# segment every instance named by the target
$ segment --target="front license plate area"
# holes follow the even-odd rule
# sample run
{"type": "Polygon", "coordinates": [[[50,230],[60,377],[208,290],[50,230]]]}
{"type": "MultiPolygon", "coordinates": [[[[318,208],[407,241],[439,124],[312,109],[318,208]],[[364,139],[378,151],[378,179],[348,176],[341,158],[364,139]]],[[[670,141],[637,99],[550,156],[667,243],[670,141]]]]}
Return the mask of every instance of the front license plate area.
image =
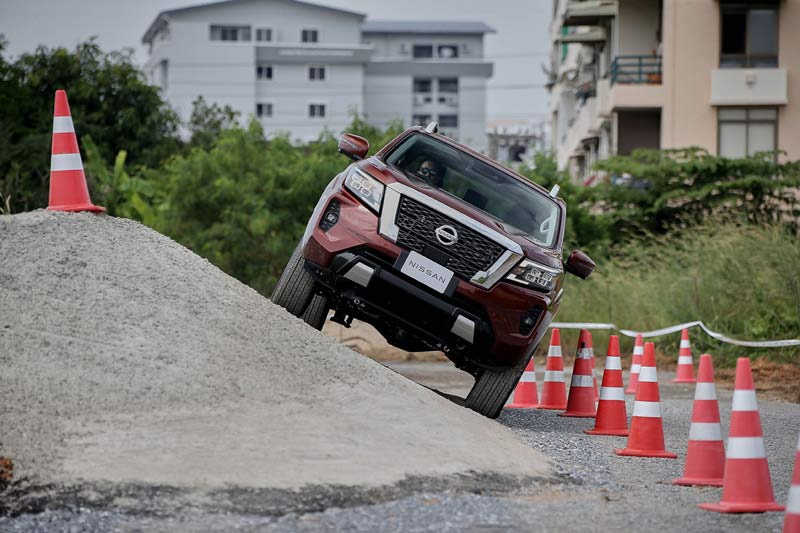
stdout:
{"type": "Polygon", "coordinates": [[[457,279],[453,277],[453,271],[426,257],[416,252],[412,251],[407,254],[403,254],[399,257],[395,266],[404,274],[432,289],[440,293],[451,295],[457,283],[457,279]]]}

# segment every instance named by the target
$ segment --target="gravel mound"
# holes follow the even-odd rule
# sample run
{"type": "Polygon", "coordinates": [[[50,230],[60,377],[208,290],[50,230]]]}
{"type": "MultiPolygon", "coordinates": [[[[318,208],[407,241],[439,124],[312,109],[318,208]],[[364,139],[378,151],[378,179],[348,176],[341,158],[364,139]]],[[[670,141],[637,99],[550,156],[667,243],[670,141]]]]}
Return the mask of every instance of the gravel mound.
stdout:
{"type": "Polygon", "coordinates": [[[119,482],[204,488],[230,486],[294,489],[312,484],[377,485],[393,483],[410,476],[441,476],[471,471],[543,477],[551,474],[544,456],[520,443],[507,428],[456,405],[312,329],[184,247],[136,222],[105,216],[38,211],[0,218],[0,453],[15,460],[15,474],[42,483],[119,482]]]}

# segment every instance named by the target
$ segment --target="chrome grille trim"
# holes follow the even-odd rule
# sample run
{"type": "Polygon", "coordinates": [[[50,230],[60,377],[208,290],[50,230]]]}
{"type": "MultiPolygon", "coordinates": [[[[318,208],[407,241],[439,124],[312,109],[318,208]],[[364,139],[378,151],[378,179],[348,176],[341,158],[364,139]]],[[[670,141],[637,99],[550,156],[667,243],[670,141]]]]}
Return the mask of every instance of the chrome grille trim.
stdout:
{"type": "Polygon", "coordinates": [[[505,250],[495,262],[488,269],[477,272],[471,277],[470,282],[478,286],[488,289],[505,276],[523,257],[523,252],[519,244],[500,233],[448,206],[412,188],[400,183],[395,182],[386,187],[379,223],[379,233],[393,242],[397,242],[400,228],[396,223],[401,197],[405,196],[442,215],[448,217],[505,248],[505,250]]]}

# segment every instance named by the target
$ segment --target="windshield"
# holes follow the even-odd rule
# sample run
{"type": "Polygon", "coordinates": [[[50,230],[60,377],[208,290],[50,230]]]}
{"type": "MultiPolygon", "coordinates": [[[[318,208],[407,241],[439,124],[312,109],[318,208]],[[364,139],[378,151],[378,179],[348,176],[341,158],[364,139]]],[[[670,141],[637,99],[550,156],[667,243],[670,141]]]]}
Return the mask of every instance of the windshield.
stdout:
{"type": "Polygon", "coordinates": [[[509,233],[526,237],[543,246],[552,247],[556,244],[559,208],[556,202],[504,172],[468,154],[425,135],[413,134],[399,145],[387,158],[386,162],[404,172],[412,180],[423,181],[485,212],[500,221],[509,233]]]}

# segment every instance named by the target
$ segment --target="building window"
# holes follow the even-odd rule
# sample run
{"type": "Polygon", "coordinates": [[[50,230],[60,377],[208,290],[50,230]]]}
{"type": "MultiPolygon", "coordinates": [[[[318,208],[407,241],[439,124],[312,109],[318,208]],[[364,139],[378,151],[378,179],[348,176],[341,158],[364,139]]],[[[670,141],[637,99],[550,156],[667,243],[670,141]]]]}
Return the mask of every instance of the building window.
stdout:
{"type": "Polygon", "coordinates": [[[273,79],[273,67],[270,65],[265,65],[261,66],[256,66],[256,78],[259,80],[269,80],[273,79]]]}
{"type": "Polygon", "coordinates": [[[440,127],[445,128],[458,128],[458,115],[454,114],[440,114],[438,117],[438,122],[440,127]]]}
{"type": "Polygon", "coordinates": [[[418,59],[426,59],[433,58],[433,45],[413,45],[413,58],[418,59]]]}
{"type": "Polygon", "coordinates": [[[159,65],[160,67],[160,85],[163,91],[168,88],[168,60],[165,59],[160,61],[159,65]]]}
{"type": "Polygon", "coordinates": [[[437,49],[439,58],[450,59],[458,57],[458,46],[449,44],[447,45],[438,45],[437,49]]]}
{"type": "Polygon", "coordinates": [[[308,68],[308,79],[312,81],[320,81],[325,80],[326,76],[326,71],[325,67],[319,66],[312,66],[308,68]]]}
{"type": "Polygon", "coordinates": [[[256,103],[256,115],[258,118],[271,117],[273,116],[273,103],[256,103]]]}
{"type": "Polygon", "coordinates": [[[272,28],[256,28],[256,41],[263,42],[270,42],[273,40],[272,35],[272,28]]]}
{"type": "Polygon", "coordinates": [[[773,152],[777,150],[777,108],[738,108],[720,107],[718,111],[718,121],[719,155],[728,158],[740,158],[754,155],[759,152],[773,152]]]}
{"type": "Polygon", "coordinates": [[[458,78],[438,78],[438,89],[440,93],[458,93],[458,78]]]}
{"type": "Polygon", "coordinates": [[[251,26],[233,26],[211,25],[210,28],[210,39],[213,41],[251,41],[251,26]]]}
{"type": "Polygon", "coordinates": [[[414,78],[413,83],[413,89],[414,93],[432,93],[432,80],[429,78],[414,78]]]}
{"type": "Polygon", "coordinates": [[[309,104],[308,109],[308,114],[310,118],[324,118],[326,114],[326,108],[325,104],[309,104]]]}
{"type": "Polygon", "coordinates": [[[412,126],[427,126],[432,120],[432,115],[428,114],[415,114],[412,118],[412,126]]]}
{"type": "Polygon", "coordinates": [[[778,63],[778,5],[761,4],[731,4],[721,4],[721,47],[720,68],[744,68],[777,67],[778,63]]]}
{"type": "Polygon", "coordinates": [[[314,29],[301,29],[301,42],[306,43],[318,43],[318,30],[314,29]]]}

